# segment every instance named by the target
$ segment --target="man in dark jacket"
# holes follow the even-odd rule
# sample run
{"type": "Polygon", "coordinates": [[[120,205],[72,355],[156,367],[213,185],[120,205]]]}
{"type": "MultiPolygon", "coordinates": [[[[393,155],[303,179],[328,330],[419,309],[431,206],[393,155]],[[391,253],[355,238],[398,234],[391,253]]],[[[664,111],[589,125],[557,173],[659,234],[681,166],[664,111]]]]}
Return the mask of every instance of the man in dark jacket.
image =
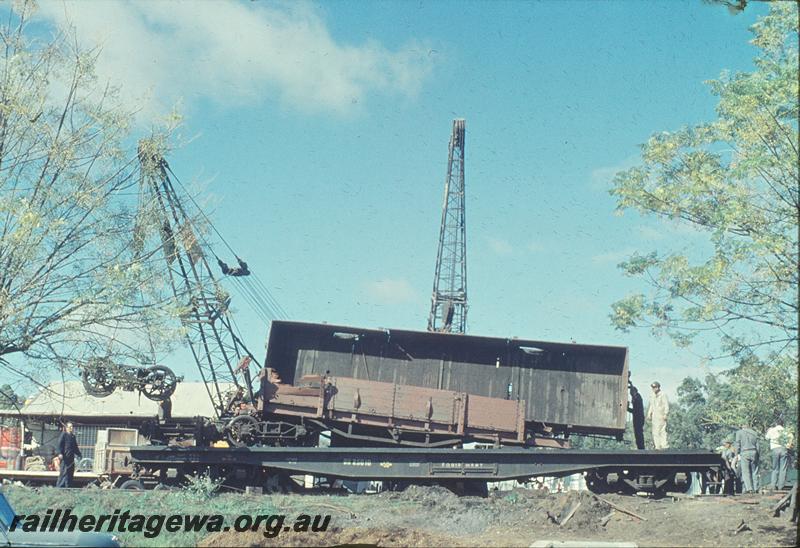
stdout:
{"type": "Polygon", "coordinates": [[[631,405],[627,408],[632,414],[632,421],[636,444],[637,449],[641,450],[645,449],[644,436],[644,431],[645,415],[642,396],[638,391],[636,387],[629,383],[629,386],[631,398],[631,405]]]}
{"type": "Polygon", "coordinates": [[[758,489],[758,474],[759,452],[758,446],[759,436],[749,425],[745,424],[735,433],[735,446],[736,452],[739,458],[743,488],[743,493],[755,493],[758,489]]]}
{"type": "Polygon", "coordinates": [[[59,476],[55,487],[67,488],[72,486],[72,481],[75,470],[75,457],[82,458],[82,455],[78,446],[76,438],[73,433],[74,425],[69,421],[65,426],[65,429],[60,436],[57,445],[58,456],[60,460],[59,476]]]}

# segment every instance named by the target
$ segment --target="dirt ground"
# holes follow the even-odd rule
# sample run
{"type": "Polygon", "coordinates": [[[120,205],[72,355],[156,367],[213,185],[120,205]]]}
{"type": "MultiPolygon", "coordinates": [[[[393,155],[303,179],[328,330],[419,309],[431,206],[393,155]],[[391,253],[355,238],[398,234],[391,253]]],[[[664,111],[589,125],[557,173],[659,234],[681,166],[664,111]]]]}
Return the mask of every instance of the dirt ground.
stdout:
{"type": "Polygon", "coordinates": [[[772,510],[780,498],[781,494],[728,497],[670,497],[659,500],[641,497],[606,495],[602,498],[641,517],[637,518],[617,510],[590,494],[574,492],[548,495],[539,491],[520,490],[492,493],[489,498],[459,497],[440,487],[412,487],[402,492],[390,492],[371,495],[327,496],[289,495],[273,497],[273,504],[289,517],[302,513],[330,514],[333,518],[326,533],[303,533],[285,532],[272,539],[265,538],[261,532],[215,534],[203,540],[200,546],[324,546],[347,545],[396,546],[528,546],[538,540],[604,541],[631,541],[641,546],[796,546],[797,528],[786,516],[772,517],[772,510]],[[562,520],[577,503],[581,503],[567,522],[559,526],[555,521],[562,520]],[[734,533],[743,522],[746,526],[738,533],[734,533]]]}

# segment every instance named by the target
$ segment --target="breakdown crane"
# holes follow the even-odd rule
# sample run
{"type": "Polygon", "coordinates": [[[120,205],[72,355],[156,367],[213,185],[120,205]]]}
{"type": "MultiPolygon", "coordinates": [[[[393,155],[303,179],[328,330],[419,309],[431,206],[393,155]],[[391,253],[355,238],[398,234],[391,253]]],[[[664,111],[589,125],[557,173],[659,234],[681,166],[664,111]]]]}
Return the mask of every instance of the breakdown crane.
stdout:
{"type": "MultiPolygon", "coordinates": [[[[215,417],[208,419],[191,433],[198,444],[224,439],[237,446],[303,437],[307,431],[295,424],[262,421],[258,417],[258,393],[255,389],[250,370],[251,364],[261,371],[261,364],[237,334],[230,310],[231,297],[220,284],[213,272],[207,253],[213,254],[207,242],[201,242],[198,230],[193,227],[193,219],[180,199],[174,184],[177,179],[162,155],[150,152],[152,147],[140,145],[139,156],[142,177],[141,190],[150,193],[160,217],[160,234],[170,285],[175,298],[185,306],[181,319],[185,332],[186,342],[213,405],[215,417]]],[[[243,281],[254,276],[245,261],[236,256],[237,266],[230,266],[214,254],[221,274],[237,281],[251,302],[262,309],[262,316],[286,317],[283,310],[260,281],[248,284],[243,281]]],[[[180,427],[171,432],[179,436],[186,433],[180,427]]]]}
{"type": "MultiPolygon", "coordinates": [[[[157,155],[148,155],[140,145],[139,159],[142,167],[142,185],[156,201],[161,218],[160,233],[170,286],[177,300],[186,299],[182,304],[187,306],[181,317],[187,343],[212,402],[216,418],[228,418],[238,404],[252,401],[253,395],[248,363],[255,358],[235,333],[228,311],[231,298],[217,282],[195,232],[192,219],[178,198],[166,159],[157,155]]],[[[236,274],[249,275],[246,263],[237,258],[240,265],[236,274]]]]}
{"type": "MultiPolygon", "coordinates": [[[[156,439],[191,437],[200,445],[225,439],[236,446],[305,435],[305,431],[293,424],[269,423],[257,419],[258,393],[255,389],[250,370],[252,364],[261,369],[259,361],[247,347],[238,333],[230,311],[231,297],[218,281],[213,269],[218,267],[223,275],[238,282],[244,294],[264,319],[285,317],[285,313],[263,284],[254,277],[245,261],[236,256],[236,266],[231,266],[215,255],[206,241],[176,190],[177,178],[166,161],[150,142],[144,141],[139,145],[140,179],[140,207],[146,203],[158,221],[158,229],[170,290],[181,307],[180,317],[186,342],[214,409],[214,417],[198,417],[198,423],[191,428],[169,421],[169,400],[178,379],[170,378],[169,390],[152,386],[154,373],[144,369],[143,392],[147,397],[162,401],[162,420],[149,426],[145,432],[156,439]],[[158,397],[151,397],[148,392],[154,392],[158,397]],[[216,261],[208,259],[211,254],[216,261]]],[[[107,364],[95,364],[83,378],[90,394],[107,395],[111,390],[108,371],[120,368],[107,364]]]]}

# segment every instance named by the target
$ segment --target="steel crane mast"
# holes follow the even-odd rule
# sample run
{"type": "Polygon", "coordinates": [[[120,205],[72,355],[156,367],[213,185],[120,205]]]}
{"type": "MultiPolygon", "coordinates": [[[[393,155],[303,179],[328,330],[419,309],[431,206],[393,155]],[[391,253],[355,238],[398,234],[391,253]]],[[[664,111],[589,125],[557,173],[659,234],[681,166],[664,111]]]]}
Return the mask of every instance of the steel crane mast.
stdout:
{"type": "Polygon", "coordinates": [[[187,342],[214,407],[217,418],[231,417],[239,404],[253,401],[253,392],[248,366],[250,361],[256,361],[235,333],[228,311],[230,297],[218,283],[213,274],[205,253],[197,239],[191,220],[178,197],[169,174],[169,167],[163,156],[149,155],[140,147],[142,183],[153,194],[161,219],[160,234],[167,265],[168,278],[174,295],[180,304],[186,307],[181,316],[187,342]]]}
{"type": "Polygon", "coordinates": [[[464,168],[465,146],[465,119],[455,119],[453,124],[449,147],[447,170],[439,240],[431,306],[428,322],[428,331],[441,332],[466,333],[467,297],[466,240],[465,223],[465,185],[464,168]]]}

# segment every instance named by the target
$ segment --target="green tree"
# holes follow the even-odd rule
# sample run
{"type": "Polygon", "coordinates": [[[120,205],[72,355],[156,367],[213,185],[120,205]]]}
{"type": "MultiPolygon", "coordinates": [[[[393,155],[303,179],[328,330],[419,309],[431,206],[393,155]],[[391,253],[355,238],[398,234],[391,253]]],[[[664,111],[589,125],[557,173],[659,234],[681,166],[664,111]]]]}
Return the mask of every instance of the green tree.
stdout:
{"type": "Polygon", "coordinates": [[[121,104],[114,89],[97,81],[93,68],[97,52],[81,50],[72,34],[60,34],[47,44],[28,38],[27,24],[35,5],[24,1],[10,8],[0,32],[4,48],[0,55],[0,369],[28,376],[46,372],[48,366],[75,367],[92,355],[122,360],[137,359],[170,338],[167,323],[173,314],[160,279],[163,261],[155,250],[141,252],[130,244],[137,220],[147,219],[127,204],[126,194],[137,195],[138,161],[135,144],[129,137],[132,115],[121,104]]]}
{"type": "Polygon", "coordinates": [[[670,445],[675,448],[688,449],[705,449],[717,447],[724,437],[732,436],[733,429],[710,421],[708,417],[708,393],[716,394],[719,392],[707,389],[709,385],[716,386],[717,382],[713,375],[708,375],[705,382],[691,377],[685,378],[677,390],[677,401],[673,403],[668,424],[668,437],[670,445]]]}
{"type": "Polygon", "coordinates": [[[616,328],[649,327],[654,333],[670,335],[680,345],[688,345],[699,332],[712,332],[720,338],[724,352],[742,359],[753,353],[780,357],[796,355],[798,304],[798,150],[798,10],[796,2],[778,2],[770,5],[770,12],[753,26],[753,43],[759,50],[753,73],[724,74],[710,83],[713,93],[719,97],[717,121],[653,135],[642,147],[642,164],[617,174],[610,192],[617,200],[619,211],[633,209],[643,214],[680,221],[707,235],[711,250],[703,256],[700,249],[635,254],[619,267],[628,275],[644,278],[653,289],[647,294],[633,294],[613,304],[611,318],[616,328]]]}
{"type": "Polygon", "coordinates": [[[762,432],[774,424],[777,418],[783,418],[788,427],[795,422],[798,411],[798,380],[796,363],[791,357],[786,356],[766,362],[763,362],[752,356],[738,366],[719,375],[719,384],[709,387],[710,398],[708,403],[706,419],[708,423],[737,427],[747,424],[762,432]]]}
{"type": "MultiPolygon", "coordinates": [[[[670,445],[675,448],[715,448],[726,437],[732,438],[735,431],[746,423],[763,434],[780,417],[790,429],[798,412],[797,391],[797,372],[792,360],[785,358],[773,360],[765,363],[752,356],[738,366],[716,375],[707,375],[704,381],[689,377],[685,378],[677,390],[678,397],[671,410],[668,431],[670,445]]],[[[767,448],[764,444],[764,455],[767,448]]]]}

